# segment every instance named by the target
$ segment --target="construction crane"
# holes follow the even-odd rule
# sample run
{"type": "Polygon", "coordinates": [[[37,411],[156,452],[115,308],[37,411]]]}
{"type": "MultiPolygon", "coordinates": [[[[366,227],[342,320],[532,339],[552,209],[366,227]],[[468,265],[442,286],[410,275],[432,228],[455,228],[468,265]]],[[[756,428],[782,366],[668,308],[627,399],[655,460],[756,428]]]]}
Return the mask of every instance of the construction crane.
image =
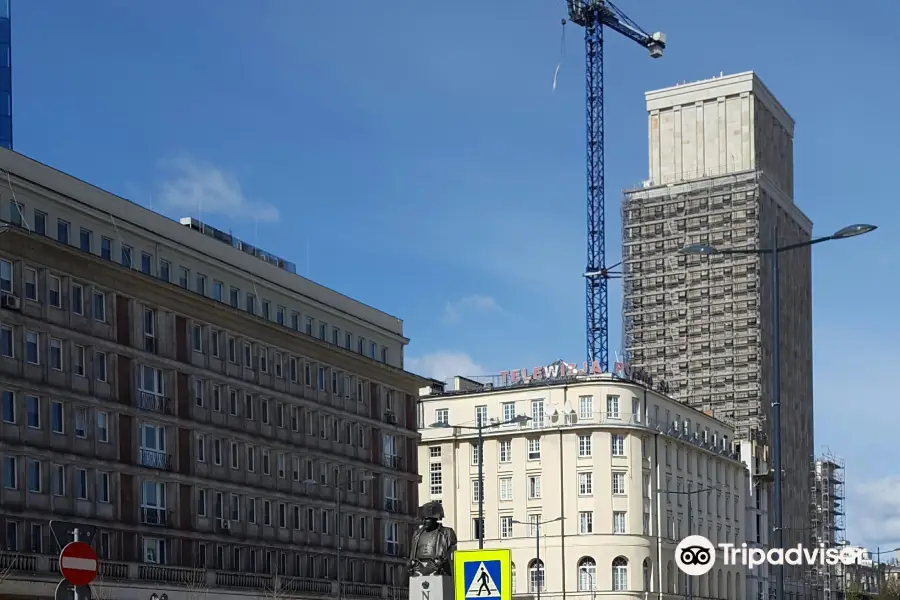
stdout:
{"type": "Polygon", "coordinates": [[[621,272],[613,272],[622,262],[607,267],[606,260],[605,231],[603,65],[604,27],[608,27],[648,49],[652,59],[661,57],[666,46],[665,35],[661,33],[648,34],[608,0],[567,0],[569,20],[585,28],[587,155],[588,230],[587,263],[584,275],[586,282],[587,356],[590,365],[597,361],[605,371],[609,371],[608,280],[622,276],[621,272]]]}

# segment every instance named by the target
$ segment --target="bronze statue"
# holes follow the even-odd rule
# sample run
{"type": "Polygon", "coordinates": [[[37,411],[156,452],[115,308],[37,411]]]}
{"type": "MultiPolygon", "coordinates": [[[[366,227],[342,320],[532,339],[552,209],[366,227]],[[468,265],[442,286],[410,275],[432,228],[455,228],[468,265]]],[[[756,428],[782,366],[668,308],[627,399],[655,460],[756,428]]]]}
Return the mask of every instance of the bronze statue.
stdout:
{"type": "Polygon", "coordinates": [[[409,576],[443,575],[451,576],[453,554],[456,550],[457,538],[455,531],[451,528],[443,526],[440,521],[445,517],[442,504],[438,501],[432,501],[420,507],[420,513],[423,519],[423,524],[417,529],[412,538],[409,559],[407,565],[409,576]]]}

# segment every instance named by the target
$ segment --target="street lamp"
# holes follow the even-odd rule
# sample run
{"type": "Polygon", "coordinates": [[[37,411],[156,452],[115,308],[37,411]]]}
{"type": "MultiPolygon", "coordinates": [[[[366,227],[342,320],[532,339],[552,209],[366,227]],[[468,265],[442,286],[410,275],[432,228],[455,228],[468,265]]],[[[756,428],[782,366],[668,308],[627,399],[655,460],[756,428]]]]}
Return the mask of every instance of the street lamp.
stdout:
{"type": "MultiPolygon", "coordinates": [[[[783,548],[782,513],[782,472],[780,378],[779,283],[779,256],[784,252],[807,247],[827,241],[847,239],[874,231],[878,226],[867,224],[855,224],[840,229],[831,235],[794,243],[778,247],[777,227],[773,225],[772,246],[768,248],[753,248],[719,249],[707,243],[692,244],[679,251],[680,254],[708,255],[772,255],[771,294],[772,309],[773,367],[773,388],[771,404],[772,411],[774,488],[773,493],[774,515],[773,531],[776,535],[777,548],[783,548]]],[[[776,600],[784,600],[784,564],[774,565],[775,575],[776,600]]]]}
{"type": "Polygon", "coordinates": [[[536,548],[536,569],[538,573],[538,580],[535,585],[536,595],[536,600],[540,600],[542,588],[545,580],[544,578],[545,570],[540,558],[540,547],[541,525],[548,524],[564,520],[565,516],[560,516],[555,518],[544,521],[536,520],[532,522],[524,522],[513,519],[511,522],[515,524],[529,525],[534,526],[535,530],[536,548]]]}
{"type": "MultiPolygon", "coordinates": [[[[692,517],[692,496],[702,493],[709,493],[712,491],[720,491],[719,488],[699,488],[695,490],[685,491],[678,491],[664,490],[665,494],[682,495],[686,495],[688,504],[687,508],[688,522],[688,536],[692,535],[693,524],[692,517]]],[[[686,574],[686,588],[687,598],[692,600],[693,596],[692,582],[693,578],[686,574]]]]}
{"type": "MultiPolygon", "coordinates": [[[[331,484],[323,483],[313,479],[306,479],[302,483],[310,485],[328,487],[335,490],[336,506],[336,532],[337,536],[336,553],[336,579],[338,591],[337,600],[343,600],[342,589],[343,579],[341,559],[343,534],[342,519],[342,492],[350,488],[353,484],[354,480],[348,478],[331,484]]],[[[365,475],[356,480],[360,484],[365,481],[370,481],[375,478],[370,475],[365,475]]]]}
{"type": "Polygon", "coordinates": [[[483,434],[484,430],[507,425],[518,424],[524,424],[532,419],[525,415],[520,415],[506,421],[498,422],[485,422],[479,419],[475,425],[452,425],[441,421],[430,424],[430,428],[451,428],[469,430],[473,430],[477,432],[478,472],[478,521],[479,525],[478,530],[478,537],[479,549],[483,549],[484,545],[484,486],[483,465],[484,461],[483,452],[483,434]]]}

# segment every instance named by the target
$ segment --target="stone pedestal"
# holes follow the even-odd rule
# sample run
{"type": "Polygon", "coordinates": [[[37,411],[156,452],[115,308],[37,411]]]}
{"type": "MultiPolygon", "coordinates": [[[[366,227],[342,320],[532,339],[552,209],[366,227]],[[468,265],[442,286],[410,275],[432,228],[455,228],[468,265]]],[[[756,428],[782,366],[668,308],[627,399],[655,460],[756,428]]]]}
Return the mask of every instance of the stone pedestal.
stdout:
{"type": "Polygon", "coordinates": [[[409,600],[454,600],[454,584],[453,577],[449,576],[435,575],[429,575],[427,576],[412,576],[409,580],[409,600]]]}

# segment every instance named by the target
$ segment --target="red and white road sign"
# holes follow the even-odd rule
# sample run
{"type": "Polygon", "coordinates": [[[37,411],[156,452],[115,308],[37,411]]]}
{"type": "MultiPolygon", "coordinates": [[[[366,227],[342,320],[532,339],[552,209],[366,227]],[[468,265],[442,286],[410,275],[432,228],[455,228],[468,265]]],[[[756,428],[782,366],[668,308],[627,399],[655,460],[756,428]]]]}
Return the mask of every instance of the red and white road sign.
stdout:
{"type": "Polygon", "coordinates": [[[96,578],[99,567],[98,557],[92,547],[86,543],[76,541],[68,544],[61,550],[59,561],[61,574],[71,584],[77,586],[83,586],[87,585],[96,578]]]}

